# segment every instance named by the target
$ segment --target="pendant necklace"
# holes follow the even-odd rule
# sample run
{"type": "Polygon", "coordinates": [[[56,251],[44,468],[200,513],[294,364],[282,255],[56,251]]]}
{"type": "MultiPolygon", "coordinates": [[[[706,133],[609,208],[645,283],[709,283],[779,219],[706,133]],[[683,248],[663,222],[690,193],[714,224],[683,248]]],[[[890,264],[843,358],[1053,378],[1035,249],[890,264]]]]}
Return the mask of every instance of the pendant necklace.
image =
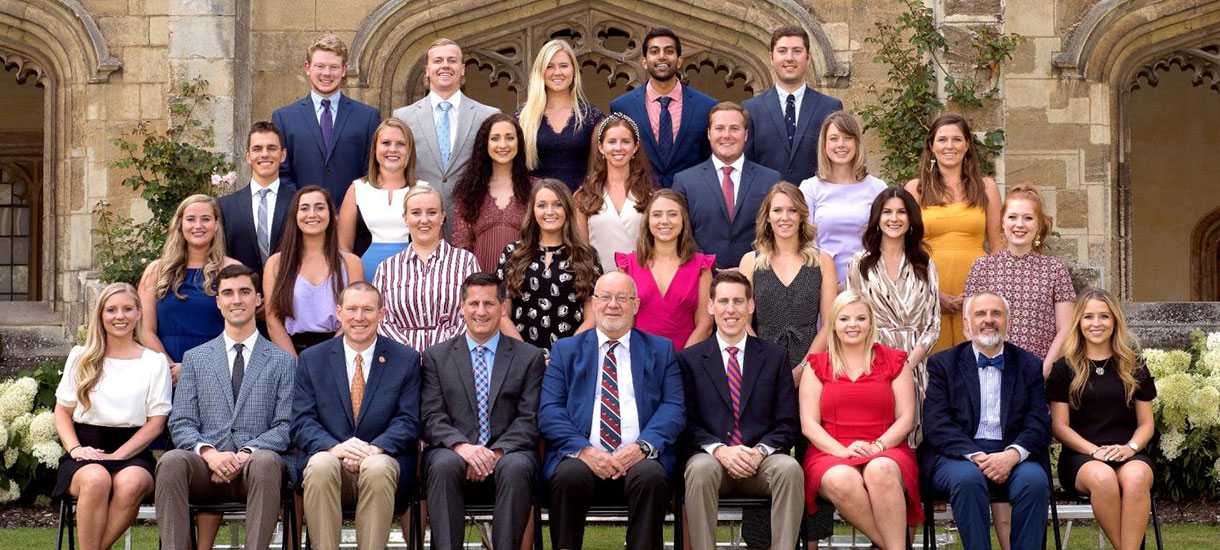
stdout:
{"type": "Polygon", "coordinates": [[[1095,371],[1097,375],[1104,375],[1105,371],[1104,367],[1105,363],[1105,362],[1099,364],[1095,367],[1095,371]]]}

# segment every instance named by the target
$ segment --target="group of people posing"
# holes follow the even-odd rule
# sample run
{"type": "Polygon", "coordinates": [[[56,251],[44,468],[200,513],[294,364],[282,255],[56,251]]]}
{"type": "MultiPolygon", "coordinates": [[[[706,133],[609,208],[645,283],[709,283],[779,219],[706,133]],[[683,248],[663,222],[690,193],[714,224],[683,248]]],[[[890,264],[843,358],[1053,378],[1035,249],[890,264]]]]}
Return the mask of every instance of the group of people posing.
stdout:
{"type": "Polygon", "coordinates": [[[920,490],[948,498],[967,549],[990,549],[992,515],[1002,548],[1041,549],[1046,527],[1052,434],[1064,445],[1058,469],[1062,487],[1090,495],[1098,522],[1117,549],[1140,547],[1150,507],[1153,383],[1113,296],[1097,289],[1077,296],[1064,263],[1042,252],[1054,224],[1037,190],[1025,185],[1001,191],[982,171],[968,121],[948,113],[931,125],[915,179],[895,188],[869,175],[860,125],[839,101],[806,87],[810,45],[804,30],[785,26],[770,41],[776,86],[742,104],[718,102],[680,82],[682,43],[668,28],[651,29],[641,47],[648,82],[613,101],[608,116],[584,100],[576,52],[562,39],[545,43],[535,61],[525,104],[511,117],[461,94],[465,60],[457,43],[437,39],[424,54],[429,95],[387,117],[339,92],[347,68],[347,47],[331,34],[313,41],[305,62],[311,94],[251,126],[246,151],[252,182],[223,197],[191,196],[176,211],[161,258],[150,262],[137,288],[119,282],[104,288],[91,312],[86,342],[72,350],[57,394],[56,421],[65,450],[55,494],[76,496],[82,549],[108,548],[133,520],[141,502],[154,491],[162,546],[210,548],[220,518],[201,514],[195,536],[188,503],[245,499],[247,547],[269,546],[285,491],[299,491],[313,546],[337,548],[344,509],[354,508],[360,548],[384,548],[392,522],[421,486],[436,548],[461,548],[465,499],[495,500],[492,541],[497,549],[521,546],[536,495],[546,495],[553,548],[580,549],[588,508],[605,499],[628,504],[627,547],[661,549],[663,520],[675,493],[684,504],[692,548],[713,548],[719,496],[769,495],[773,503],[752,545],[782,549],[829,536],[834,510],[882,549],[900,549],[922,517],[920,490]],[[165,431],[172,448],[155,462],[151,453],[165,431]]]}

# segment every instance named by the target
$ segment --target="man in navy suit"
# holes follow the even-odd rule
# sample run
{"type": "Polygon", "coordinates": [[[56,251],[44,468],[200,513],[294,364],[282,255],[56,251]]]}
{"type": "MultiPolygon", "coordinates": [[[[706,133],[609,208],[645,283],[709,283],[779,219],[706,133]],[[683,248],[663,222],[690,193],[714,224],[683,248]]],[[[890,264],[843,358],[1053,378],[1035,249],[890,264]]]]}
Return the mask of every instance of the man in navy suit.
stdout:
{"type": "Polygon", "coordinates": [[[651,30],[645,35],[641,62],[649,77],[647,83],[611,101],[611,111],[625,114],[633,120],[641,130],[643,147],[651,163],[654,179],[663,189],[672,187],[675,174],[698,163],[709,154],[709,146],[706,138],[708,110],[716,103],[714,99],[680,82],[678,75],[682,65],[682,51],[680,39],[668,28],[658,27],[651,30]]]}
{"type": "Polygon", "coordinates": [[[806,85],[806,75],[810,62],[808,33],[798,25],[784,25],[772,33],[770,58],[776,81],[775,87],[744,101],[743,105],[751,114],[746,156],[749,160],[778,171],[783,180],[798,184],[816,175],[820,129],[827,115],[843,108],[841,101],[811,89],[806,85]]]}
{"type": "Polygon", "coordinates": [[[299,101],[277,109],[273,114],[272,121],[282,132],[288,160],[280,166],[280,181],[301,188],[309,185],[318,185],[330,191],[337,209],[341,204],[352,181],[367,175],[369,154],[376,129],[382,119],[379,110],[343,95],[339,89],[347,70],[348,48],[337,36],[327,34],[317,38],[309,48],[304,68],[311,84],[311,93],[299,101]]]}
{"type": "Polygon", "coordinates": [[[685,496],[692,548],[714,548],[719,495],[771,496],[771,548],[788,550],[797,546],[804,502],[804,475],[801,465],[788,453],[800,432],[797,392],[791,381],[785,348],[748,335],[746,329],[754,309],[750,281],[738,271],[722,271],[712,279],[708,309],[716,324],[715,335],[677,354],[682,371],[687,415],[686,433],[695,452],[685,464],[685,496]]]}
{"type": "Polygon", "coordinates": [[[772,186],[780,180],[779,172],[747,160],[743,154],[747,137],[750,114],[735,102],[722,102],[713,107],[709,115],[708,137],[712,144],[713,154],[710,159],[676,174],[673,188],[687,200],[694,237],[701,253],[716,255],[716,269],[737,268],[743,255],[752,249],[755,233],[755,218],[764,198],[772,186]]]}
{"type": "Polygon", "coordinates": [[[279,170],[286,157],[282,134],[272,122],[260,121],[253,124],[248,135],[248,143],[245,159],[252,170],[251,183],[218,199],[225,235],[227,254],[253,270],[261,277],[266,259],[277,251],[284,227],[288,207],[296,190],[296,186],[280,181],[279,170]]]}
{"type": "Polygon", "coordinates": [[[420,354],[405,345],[377,336],[377,329],[384,312],[381,295],[371,284],[357,281],[341,292],[337,313],[344,335],[309,348],[300,354],[293,401],[292,440],[300,449],[295,471],[303,482],[305,514],[315,549],[338,549],[341,531],[341,506],[356,504],[356,532],[359,548],[386,548],[396,499],[409,495],[415,472],[417,439],[419,434],[420,354]]]}
{"type": "Polygon", "coordinates": [[[1051,435],[1049,414],[1043,388],[1042,361],[1031,353],[1005,341],[1009,316],[1008,303],[1000,296],[987,292],[968,298],[964,305],[965,324],[971,340],[931,356],[927,366],[929,378],[924,405],[924,442],[920,450],[920,466],[935,492],[948,495],[965,549],[991,549],[989,488],[997,488],[1012,504],[1012,548],[1018,550],[1042,549],[1050,491],[1047,469],[1047,453],[1051,435]]]}
{"type": "Polygon", "coordinates": [[[662,550],[663,522],[670,496],[669,478],[675,463],[674,443],[685,425],[681,373],[670,341],[632,328],[639,304],[633,279],[621,272],[611,272],[598,279],[593,297],[596,328],[555,342],[544,378],[539,413],[539,428],[547,443],[543,475],[549,479],[552,548],[581,549],[587,510],[595,498],[624,495],[629,509],[626,542],[627,549],[662,550]]]}

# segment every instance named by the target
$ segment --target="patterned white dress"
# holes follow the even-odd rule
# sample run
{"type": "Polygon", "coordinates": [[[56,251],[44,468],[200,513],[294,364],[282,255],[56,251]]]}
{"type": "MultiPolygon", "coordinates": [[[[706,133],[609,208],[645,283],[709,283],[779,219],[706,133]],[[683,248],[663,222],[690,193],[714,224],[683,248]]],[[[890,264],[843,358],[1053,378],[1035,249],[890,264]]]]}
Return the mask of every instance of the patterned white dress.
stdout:
{"type": "MultiPolygon", "coordinates": [[[[940,310],[938,298],[938,279],[934,263],[929,259],[927,281],[920,280],[909,262],[903,256],[896,279],[890,280],[884,257],[880,258],[865,278],[860,271],[860,261],[868,251],[860,251],[851,258],[848,271],[848,288],[868,298],[874,309],[878,340],[881,345],[909,353],[918,345],[930,353],[940,334],[940,310]]],[[[916,417],[914,427],[907,441],[914,449],[922,440],[922,404],[927,383],[926,360],[913,367],[916,396],[916,417]]]]}

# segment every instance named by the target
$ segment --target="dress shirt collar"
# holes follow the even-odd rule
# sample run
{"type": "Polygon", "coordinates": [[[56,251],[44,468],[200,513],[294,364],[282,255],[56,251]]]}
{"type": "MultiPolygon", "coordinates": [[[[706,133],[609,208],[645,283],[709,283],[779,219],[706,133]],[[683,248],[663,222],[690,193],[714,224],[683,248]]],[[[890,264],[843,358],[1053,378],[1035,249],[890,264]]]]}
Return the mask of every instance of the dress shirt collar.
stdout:
{"type": "Polygon", "coordinates": [[[265,187],[260,184],[253,178],[250,181],[250,190],[252,195],[256,197],[258,192],[265,188],[270,189],[269,196],[278,196],[278,189],[280,185],[280,180],[278,177],[265,187]]]}
{"type": "Polygon", "coordinates": [[[803,84],[797,89],[790,93],[785,90],[777,84],[775,86],[781,105],[786,105],[787,97],[790,95],[795,96],[795,101],[798,105],[801,103],[804,94],[807,89],[807,85],[803,84]]]}
{"type": "Polygon", "coordinates": [[[732,166],[734,170],[730,176],[738,176],[742,173],[745,157],[741,155],[731,163],[725,163],[718,157],[714,155],[712,156],[712,160],[716,173],[718,179],[722,177],[722,171],[725,166],[732,166]]]}
{"type": "Polygon", "coordinates": [[[979,356],[985,356],[991,358],[999,357],[1003,356],[1003,344],[1001,344],[998,352],[994,355],[989,355],[985,353],[981,350],[972,342],[972,349],[977,362],[979,356]]]}
{"type": "Polygon", "coordinates": [[[719,331],[716,331],[716,337],[720,351],[727,354],[727,348],[731,346],[739,348],[739,357],[743,357],[748,335],[744,332],[741,334],[740,340],[734,343],[728,342],[724,339],[719,331]]]}
{"type": "MultiPolygon", "coordinates": [[[[600,328],[595,328],[596,333],[599,353],[603,353],[603,349],[611,338],[604,333],[600,328]]],[[[617,340],[619,344],[619,348],[628,352],[629,353],[631,332],[630,330],[617,340]]]]}
{"type": "Polygon", "coordinates": [[[455,113],[460,107],[463,96],[462,92],[459,90],[447,99],[443,98],[433,91],[430,91],[428,96],[433,112],[439,111],[439,105],[441,102],[448,101],[452,107],[450,111],[451,113],[455,113]]]}
{"type": "Polygon", "coordinates": [[[319,112],[321,109],[321,101],[324,99],[331,99],[330,109],[334,112],[337,112],[337,107],[341,99],[342,95],[340,90],[337,90],[332,94],[328,96],[322,96],[312,89],[310,94],[315,113],[319,112]]]}
{"type": "Polygon", "coordinates": [[[239,343],[243,344],[243,358],[248,363],[259,335],[258,331],[254,331],[249,337],[240,342],[235,340],[226,332],[222,332],[225,345],[225,351],[228,356],[229,368],[232,369],[232,363],[236,357],[234,348],[235,344],[239,343]]]}
{"type": "Polygon", "coordinates": [[[650,104],[654,102],[663,95],[671,98],[674,100],[681,100],[683,91],[681,80],[677,80],[674,87],[666,94],[661,94],[654,89],[652,80],[649,78],[645,91],[647,100],[650,104]]]}
{"type": "Polygon", "coordinates": [[[354,370],[354,361],[357,354],[362,356],[364,374],[367,379],[377,341],[375,336],[373,341],[365,350],[358,352],[351,347],[345,337],[343,339],[343,344],[345,356],[345,362],[349,370],[349,376],[354,370]]]}
{"type": "Polygon", "coordinates": [[[472,354],[477,346],[485,346],[493,357],[497,349],[501,334],[498,330],[486,343],[480,344],[473,339],[471,337],[468,332],[464,333],[465,339],[469,350],[472,354]]]}

